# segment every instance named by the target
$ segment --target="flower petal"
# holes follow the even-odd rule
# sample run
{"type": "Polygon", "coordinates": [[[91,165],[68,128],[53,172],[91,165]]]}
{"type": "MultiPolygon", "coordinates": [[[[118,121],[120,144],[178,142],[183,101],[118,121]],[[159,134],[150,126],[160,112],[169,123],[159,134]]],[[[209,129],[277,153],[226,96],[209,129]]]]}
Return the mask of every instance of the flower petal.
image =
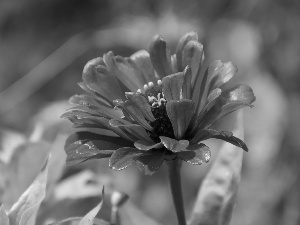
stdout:
{"type": "Polygon", "coordinates": [[[178,62],[177,63],[178,69],[176,69],[180,72],[181,70],[182,72],[185,67],[182,63],[182,58],[183,50],[186,45],[189,41],[193,40],[197,41],[198,39],[198,34],[196,32],[192,31],[192,32],[187,33],[183,36],[181,38],[177,46],[176,53],[176,57],[178,62]]]}
{"type": "Polygon", "coordinates": [[[171,74],[178,72],[177,67],[177,61],[176,54],[172,54],[174,55],[171,55],[171,74]]]}
{"type": "Polygon", "coordinates": [[[182,99],[183,100],[176,101],[172,100],[167,102],[166,107],[167,114],[172,124],[174,134],[177,139],[181,139],[182,137],[185,133],[188,127],[194,113],[195,109],[195,105],[193,101],[192,100],[182,99]]]}
{"type": "Polygon", "coordinates": [[[204,161],[205,163],[209,162],[211,155],[211,153],[208,146],[202,144],[199,148],[192,151],[184,151],[177,153],[178,157],[181,159],[194,165],[201,165],[204,161]]]}
{"type": "Polygon", "coordinates": [[[216,121],[232,112],[244,107],[248,106],[252,106],[250,104],[255,101],[255,97],[253,91],[249,86],[245,85],[237,85],[233,87],[232,88],[222,92],[220,96],[216,99],[215,103],[207,113],[205,113],[203,117],[199,126],[199,128],[208,128],[213,125],[216,121]]]}
{"type": "Polygon", "coordinates": [[[191,141],[191,143],[195,143],[212,138],[219,139],[223,140],[232,144],[236,146],[241,148],[247,152],[248,150],[248,149],[245,143],[240,139],[234,136],[233,135],[231,132],[225,131],[219,131],[211,129],[200,129],[195,135],[195,136],[191,141]]]}
{"type": "Polygon", "coordinates": [[[124,99],[124,94],[117,80],[107,69],[103,64],[103,59],[101,58],[97,58],[88,62],[84,68],[82,77],[84,82],[87,86],[89,88],[112,102],[115,99],[124,99]]]}
{"type": "Polygon", "coordinates": [[[143,115],[146,119],[150,121],[154,121],[155,119],[151,111],[151,108],[149,104],[147,98],[146,100],[145,96],[140,94],[141,93],[126,92],[126,98],[137,106],[141,111],[143,115]]]}
{"type": "MultiPolygon", "coordinates": [[[[93,97],[93,98],[99,102],[101,102],[103,105],[113,107],[113,103],[111,102],[103,96],[87,87],[87,85],[83,82],[79,82],[78,84],[80,88],[81,88],[87,93],[93,97]]],[[[125,96],[122,97],[125,98],[125,96]]]]}
{"type": "Polygon", "coordinates": [[[120,122],[122,121],[114,120],[110,120],[109,123],[112,127],[116,127],[120,128],[123,132],[127,134],[129,136],[134,138],[132,139],[136,141],[139,140],[144,140],[150,143],[154,143],[147,132],[146,131],[141,125],[137,124],[133,124],[129,122],[125,123],[120,122]]]}
{"type": "Polygon", "coordinates": [[[67,156],[67,165],[73,165],[87,160],[96,155],[102,155],[101,159],[108,157],[117,149],[124,146],[132,146],[132,143],[122,138],[118,137],[112,137],[100,135],[95,134],[87,132],[78,132],[69,136],[67,140],[65,145],[65,149],[67,156]]]}
{"type": "Polygon", "coordinates": [[[146,120],[144,116],[142,111],[136,105],[130,101],[128,101],[128,100],[123,103],[122,106],[131,117],[138,123],[147,130],[152,131],[153,129],[150,125],[146,120]]]}
{"type": "Polygon", "coordinates": [[[140,50],[129,57],[135,62],[135,63],[141,72],[146,82],[146,84],[150,82],[156,83],[156,82],[158,79],[159,78],[155,76],[155,74],[153,66],[151,62],[150,55],[147,51],[143,50],[140,50]]]}
{"type": "Polygon", "coordinates": [[[116,170],[120,170],[124,169],[130,165],[141,155],[145,152],[144,151],[133,148],[124,147],[117,150],[113,153],[109,160],[109,165],[112,169],[116,170]]]}
{"type": "MultiPolygon", "coordinates": [[[[138,69],[135,63],[129,58],[124,58],[120,56],[116,56],[111,52],[106,53],[108,54],[104,54],[103,58],[105,63],[111,71],[111,73],[115,75],[130,91],[135,91],[143,87],[145,81],[141,73],[138,69]]],[[[111,88],[112,86],[108,87],[111,88]]]]}
{"type": "Polygon", "coordinates": [[[147,151],[143,151],[144,153],[137,158],[136,162],[139,169],[146,175],[151,175],[159,169],[163,163],[164,160],[165,150],[161,149],[152,149],[147,151]]]}
{"type": "Polygon", "coordinates": [[[134,145],[137,149],[142,150],[149,150],[155,148],[159,148],[163,147],[163,144],[161,143],[154,143],[153,145],[153,142],[149,142],[144,140],[139,140],[135,142],[134,145]]]}
{"type": "MultiPolygon", "coordinates": [[[[92,110],[94,112],[92,113],[98,114],[106,118],[111,118],[120,119],[124,117],[122,110],[115,108],[108,107],[100,104],[92,97],[88,95],[75,95],[71,97],[69,101],[70,104],[75,104],[83,107],[82,109],[86,108],[85,107],[92,110]]],[[[75,109],[77,108],[72,108],[75,109]]]]}
{"type": "Polygon", "coordinates": [[[189,146],[189,141],[187,140],[180,140],[178,141],[174,139],[169,138],[164,136],[160,136],[161,142],[165,147],[166,148],[171,151],[176,153],[184,150],[189,146]]]}
{"type": "Polygon", "coordinates": [[[166,43],[161,36],[157,35],[152,39],[152,40],[149,47],[149,51],[152,64],[160,79],[161,79],[166,76],[171,74],[171,60],[170,51],[166,43]]]}
{"type": "Polygon", "coordinates": [[[167,101],[174,100],[179,100],[181,96],[181,92],[184,79],[184,75],[183,72],[178,73],[174,74],[164,77],[162,81],[162,90],[164,97],[167,101]]]}
{"type": "Polygon", "coordinates": [[[201,86],[201,94],[200,92],[201,99],[199,99],[197,109],[197,115],[202,110],[207,101],[207,97],[213,89],[220,88],[231,79],[233,78],[237,71],[237,67],[233,64],[230,62],[223,63],[221,60],[215,60],[215,61],[211,63],[207,69],[202,81],[201,86]]]}
{"type": "Polygon", "coordinates": [[[202,66],[204,58],[204,56],[203,45],[199,42],[195,40],[190,40],[186,45],[183,50],[182,61],[183,68],[185,68],[187,65],[191,68],[192,72],[192,81],[193,87],[197,87],[196,85],[200,85],[198,87],[200,87],[201,80],[200,73],[202,66]]]}
{"type": "MultiPolygon", "coordinates": [[[[98,117],[89,113],[81,111],[74,110],[65,113],[60,117],[65,118],[66,118],[70,120],[73,123],[77,125],[85,125],[87,124],[92,125],[96,125],[98,128],[111,130],[112,131],[121,137],[122,137],[133,142],[137,140],[138,140],[129,135],[124,133],[120,128],[111,126],[109,123],[109,119],[102,117],[98,117]]],[[[121,120],[119,122],[123,121],[125,120],[121,120]]]]}
{"type": "Polygon", "coordinates": [[[192,77],[192,72],[190,67],[188,66],[187,66],[184,71],[183,74],[184,72],[184,79],[182,87],[182,98],[185,99],[191,99],[192,89],[191,83],[192,77]]]}

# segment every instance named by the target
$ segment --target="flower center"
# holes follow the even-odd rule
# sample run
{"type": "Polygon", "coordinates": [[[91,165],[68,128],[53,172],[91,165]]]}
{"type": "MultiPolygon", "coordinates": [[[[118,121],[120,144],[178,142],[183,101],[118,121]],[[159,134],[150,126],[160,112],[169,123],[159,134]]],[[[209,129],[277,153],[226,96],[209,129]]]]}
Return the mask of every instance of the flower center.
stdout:
{"type": "Polygon", "coordinates": [[[149,132],[150,136],[154,141],[158,142],[160,141],[159,136],[165,136],[171,138],[175,138],[171,122],[167,114],[166,109],[166,104],[167,102],[162,93],[161,81],[159,79],[158,84],[158,86],[153,86],[155,85],[151,82],[144,86],[145,94],[148,99],[148,102],[151,107],[151,111],[154,117],[155,117],[155,121],[149,121],[149,124],[155,129],[151,132],[149,132]]]}

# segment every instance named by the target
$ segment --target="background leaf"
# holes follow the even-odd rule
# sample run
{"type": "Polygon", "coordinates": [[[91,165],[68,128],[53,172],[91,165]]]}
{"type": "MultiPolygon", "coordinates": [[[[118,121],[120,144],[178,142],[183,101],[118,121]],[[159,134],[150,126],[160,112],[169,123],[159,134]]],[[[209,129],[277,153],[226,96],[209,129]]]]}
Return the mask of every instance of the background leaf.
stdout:
{"type": "Polygon", "coordinates": [[[3,205],[1,205],[0,210],[0,219],[1,225],[9,225],[9,219],[4,209],[3,205]]]}
{"type": "Polygon", "coordinates": [[[9,212],[8,216],[9,216],[10,225],[35,225],[35,221],[36,215],[41,203],[45,196],[46,186],[47,181],[48,163],[48,158],[45,164],[42,169],[40,173],[34,181],[27,190],[23,193],[19,199],[13,206],[9,212]]]}
{"type": "MultiPolygon", "coordinates": [[[[198,194],[196,202],[188,225],[228,225],[230,222],[232,212],[235,201],[240,179],[243,152],[239,148],[228,143],[225,143],[221,149],[219,154],[202,184],[202,186],[198,194]]],[[[236,124],[233,133],[239,138],[243,139],[243,119],[242,112],[239,112],[236,120],[236,124]]]]}
{"type": "Polygon", "coordinates": [[[129,200],[125,205],[120,208],[119,212],[120,220],[122,225],[142,225],[140,224],[147,225],[161,225],[145,214],[139,209],[134,206],[129,200]]]}
{"type": "Polygon", "coordinates": [[[49,153],[50,147],[49,149],[50,144],[41,141],[39,142],[28,142],[19,146],[14,152],[11,159],[9,164],[4,168],[5,184],[4,194],[1,200],[5,206],[7,210],[11,208],[14,203],[18,200],[21,195],[31,184],[39,173],[49,153]]]}

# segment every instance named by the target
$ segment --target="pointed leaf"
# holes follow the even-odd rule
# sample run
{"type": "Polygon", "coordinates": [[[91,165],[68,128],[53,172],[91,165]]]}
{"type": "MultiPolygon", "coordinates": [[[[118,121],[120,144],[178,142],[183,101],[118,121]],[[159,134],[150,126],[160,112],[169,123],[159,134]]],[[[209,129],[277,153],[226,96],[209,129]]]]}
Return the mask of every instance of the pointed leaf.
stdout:
{"type": "Polygon", "coordinates": [[[141,155],[146,151],[144,151],[133,148],[123,147],[125,148],[121,148],[115,151],[110,158],[109,162],[109,166],[113,169],[117,170],[121,170],[124,169],[130,165],[141,155]]]}
{"type": "Polygon", "coordinates": [[[102,207],[103,203],[103,198],[100,203],[95,207],[81,219],[78,225],[93,225],[94,223],[94,219],[102,207]]]}
{"type": "Polygon", "coordinates": [[[167,114],[172,124],[174,134],[177,139],[181,139],[182,137],[185,133],[195,112],[195,105],[193,101],[191,100],[183,99],[178,101],[174,101],[172,100],[167,102],[166,107],[167,114]]]}
{"type": "MultiPolygon", "coordinates": [[[[37,176],[40,172],[40,170],[49,154],[50,150],[50,144],[45,142],[29,142],[19,146],[14,152],[10,162],[5,169],[5,174],[6,178],[4,194],[1,200],[7,209],[10,209],[15,202],[19,199],[22,194],[31,184],[35,180],[37,176]]],[[[0,173],[2,174],[2,170],[0,173]]]]}
{"type": "Polygon", "coordinates": [[[1,205],[0,210],[0,219],[1,225],[9,225],[9,219],[4,209],[3,205],[1,205]]]}
{"type": "Polygon", "coordinates": [[[152,149],[145,152],[141,155],[138,157],[136,161],[139,169],[146,175],[151,175],[159,169],[163,163],[164,159],[165,150],[161,149],[152,149]]]}
{"type": "Polygon", "coordinates": [[[152,39],[152,41],[149,47],[149,51],[152,64],[160,79],[171,74],[171,58],[169,48],[168,48],[166,43],[161,36],[157,35],[152,39]]]}
{"type": "MultiPolygon", "coordinates": [[[[193,211],[188,225],[229,225],[232,211],[233,209],[240,179],[243,151],[241,151],[236,147],[227,143],[225,143],[221,149],[218,156],[202,184],[202,186],[199,190],[193,211]]],[[[239,112],[234,130],[235,135],[241,138],[243,137],[243,127],[242,112],[239,112]]]]}
{"type": "Polygon", "coordinates": [[[35,180],[25,192],[21,196],[17,202],[12,207],[8,214],[10,223],[10,225],[34,225],[37,213],[41,203],[45,196],[46,186],[47,182],[48,164],[48,158],[45,164],[40,173],[35,180]]]}

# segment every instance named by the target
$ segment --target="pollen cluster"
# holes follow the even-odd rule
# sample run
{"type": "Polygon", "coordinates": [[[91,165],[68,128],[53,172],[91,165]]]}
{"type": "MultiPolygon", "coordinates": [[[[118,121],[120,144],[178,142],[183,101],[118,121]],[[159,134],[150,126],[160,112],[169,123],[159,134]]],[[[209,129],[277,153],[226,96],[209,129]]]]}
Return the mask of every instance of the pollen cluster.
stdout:
{"type": "Polygon", "coordinates": [[[148,85],[144,85],[144,88],[145,94],[148,100],[148,102],[151,107],[151,111],[154,117],[155,117],[155,121],[149,121],[149,124],[155,129],[151,132],[149,132],[151,138],[155,141],[160,141],[159,136],[165,136],[170,138],[174,138],[174,134],[171,122],[167,114],[166,108],[166,104],[167,102],[163,95],[161,82],[162,81],[158,80],[157,85],[156,87],[152,82],[147,83],[149,84],[148,85]]]}

